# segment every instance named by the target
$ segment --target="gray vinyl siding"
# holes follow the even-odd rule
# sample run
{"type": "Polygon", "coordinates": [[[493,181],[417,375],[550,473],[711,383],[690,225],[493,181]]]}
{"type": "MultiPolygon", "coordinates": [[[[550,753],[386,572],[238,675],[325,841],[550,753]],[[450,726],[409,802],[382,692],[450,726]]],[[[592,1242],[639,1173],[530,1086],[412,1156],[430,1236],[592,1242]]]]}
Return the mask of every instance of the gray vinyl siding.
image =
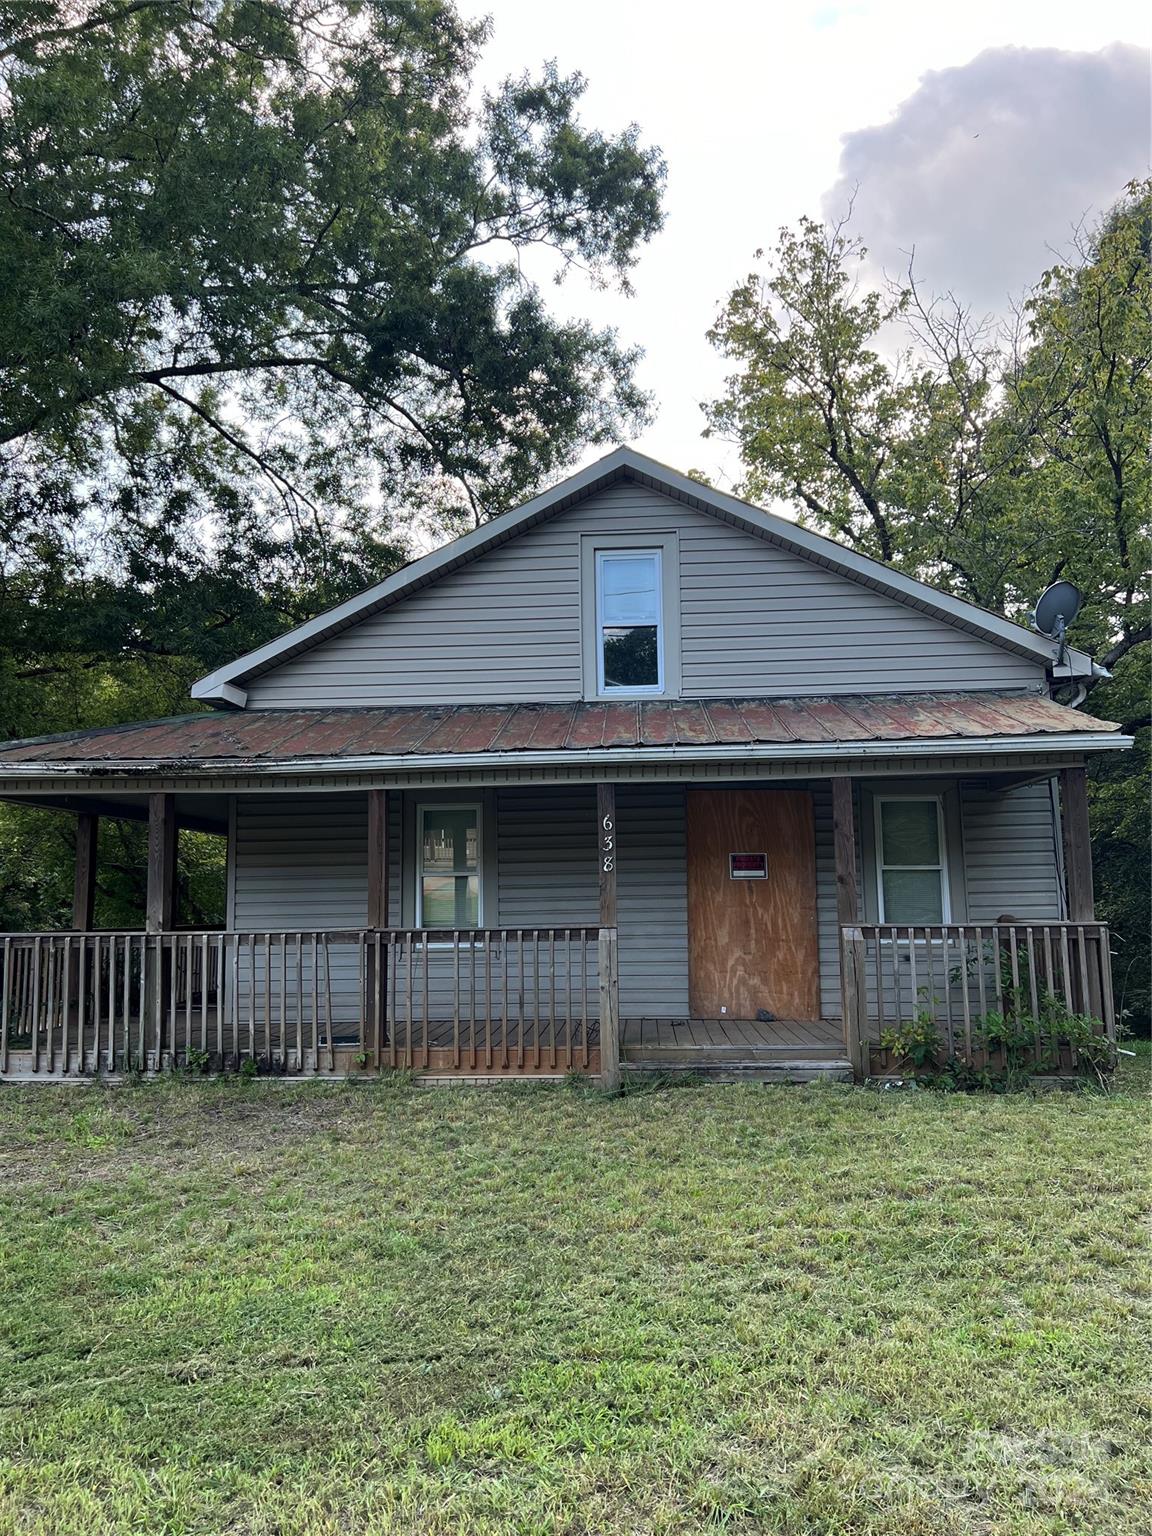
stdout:
{"type": "Polygon", "coordinates": [[[367,799],[362,794],[313,796],[237,797],[233,924],[235,930],[363,928],[367,920],[367,799]]]}
{"type": "Polygon", "coordinates": [[[600,919],[596,851],[595,789],[590,786],[579,785],[497,791],[498,924],[508,926],[596,925],[600,919]]]}
{"type": "MultiPolygon", "coordinates": [[[[367,920],[367,802],[361,794],[238,798],[233,861],[233,926],[240,930],[361,927],[367,920]]],[[[622,1016],[679,1018],[688,1016],[688,927],[684,784],[618,785],[620,975],[622,1016]]],[[[508,928],[591,926],[598,924],[595,793],[591,785],[502,788],[495,793],[495,896],[489,894],[490,926],[508,928]]],[[[953,914],[956,921],[989,922],[1007,912],[1024,921],[1061,917],[1061,876],[1049,786],[1044,782],[1004,792],[968,782],[960,784],[962,846],[950,851],[962,864],[966,908],[953,914]]],[[[830,786],[818,781],[813,784],[821,1006],[825,1018],[840,1017],[839,953],[830,786]]],[[[401,816],[390,816],[390,921],[401,925],[401,816]]],[[[356,968],[338,958],[333,976],[343,1018],[354,1018],[358,1004],[356,968]]],[[[449,960],[433,957],[433,997],[446,997],[449,960]]],[[[860,839],[856,853],[862,891],[875,878],[860,839]]],[[[901,790],[915,792],[917,781],[903,780],[901,790]]]]}
{"type": "Polygon", "coordinates": [[[1040,688],[1044,679],[1040,666],[772,544],[766,539],[633,482],[613,485],[249,683],[249,706],[275,708],[469,702],[572,701],[582,697],[580,538],[593,534],[676,535],[679,551],[681,696],[689,698],[993,688],[1040,688]]]}
{"type": "Polygon", "coordinates": [[[1063,916],[1062,875],[1058,850],[1059,828],[1054,813],[1049,780],[998,793],[967,784],[962,787],[961,803],[964,832],[968,921],[985,923],[1006,914],[1024,921],[1059,920],[1063,916]]]}
{"type": "Polygon", "coordinates": [[[456,702],[508,702],[577,699],[581,694],[579,547],[560,517],[491,552],[380,613],[362,621],[251,683],[248,690],[249,706],[286,708],[456,702]]]}
{"type": "MultiPolygon", "coordinates": [[[[237,931],[362,929],[367,921],[367,797],[333,794],[316,796],[237,797],[231,874],[232,928],[237,931]]],[[[330,976],[318,978],[325,993],[330,982],[334,1019],[341,1024],[352,1024],[360,1015],[359,961],[352,946],[333,946],[330,952],[330,976]]],[[[242,1008],[247,995],[247,963],[242,955],[237,971],[242,1008]]],[[[310,991],[312,983],[310,953],[304,956],[305,988],[310,991]]]]}
{"type": "MultiPolygon", "coordinates": [[[[681,785],[622,787],[616,792],[619,833],[618,911],[621,1012],[624,1017],[684,1017],[687,1012],[687,908],[684,789],[681,785]]],[[[597,872],[595,790],[588,786],[497,793],[500,926],[597,925],[599,908],[597,872]]]]}
{"type": "Polygon", "coordinates": [[[686,1017],[688,1013],[688,924],[685,790],[681,785],[617,788],[617,823],[620,866],[618,894],[620,1008],[622,1017],[686,1017]]]}

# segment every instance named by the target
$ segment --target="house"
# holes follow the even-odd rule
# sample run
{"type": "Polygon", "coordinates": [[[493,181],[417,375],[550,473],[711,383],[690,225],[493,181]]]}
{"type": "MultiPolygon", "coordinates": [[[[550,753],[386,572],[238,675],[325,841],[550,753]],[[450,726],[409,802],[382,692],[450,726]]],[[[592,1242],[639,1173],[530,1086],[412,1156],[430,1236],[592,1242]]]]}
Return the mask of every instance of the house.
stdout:
{"type": "Polygon", "coordinates": [[[559,485],[195,684],[193,695],[209,712],[0,746],[0,796],[76,816],[76,897],[72,931],[1,938],[0,1073],[32,1077],[251,1059],[265,1069],[327,1076],[400,1067],[463,1078],[590,1071],[612,1084],[623,1068],[680,1066],[789,1077],[867,1073],[881,1032],[918,1016],[933,1020],[947,1052],[973,1051],[989,1013],[1039,1023],[1049,1001],[1114,1031],[1107,932],[1094,918],[1084,770],[1087,755],[1130,746],[1117,727],[1067,707],[1094,664],[1085,657],[622,447],[559,485]],[[149,822],[147,924],[141,933],[92,929],[95,828],[108,815],[149,822]],[[227,837],[228,913],[223,932],[173,930],[173,862],[181,827],[227,837]]]}

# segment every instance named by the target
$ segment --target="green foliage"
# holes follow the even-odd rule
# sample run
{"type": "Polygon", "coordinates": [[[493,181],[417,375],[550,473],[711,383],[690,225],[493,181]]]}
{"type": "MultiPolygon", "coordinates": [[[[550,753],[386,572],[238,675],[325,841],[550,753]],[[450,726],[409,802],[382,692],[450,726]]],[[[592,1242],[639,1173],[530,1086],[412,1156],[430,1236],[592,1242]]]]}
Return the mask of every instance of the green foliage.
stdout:
{"type": "MultiPolygon", "coordinates": [[[[546,68],[476,99],[471,75],[487,31],[441,0],[0,0],[0,169],[5,194],[0,229],[0,739],[183,713],[193,679],[388,575],[412,554],[417,523],[449,531],[515,504],[590,442],[616,440],[647,408],[632,381],[633,357],[608,333],[553,319],[520,265],[530,247],[624,287],[639,248],[659,226],[663,163],[633,127],[609,136],[579,121],[583,81],[546,68]]],[[[70,902],[68,819],[0,807],[0,927],[64,922],[70,902]]],[[[129,826],[102,832],[98,922],[139,921],[141,832],[129,826]]],[[[182,918],[221,920],[220,851],[182,838],[182,918]]]]}
{"type": "Polygon", "coordinates": [[[607,332],[553,320],[518,266],[518,253],[537,245],[605,280],[625,282],[639,245],[659,228],[663,163],[631,127],[611,138],[579,122],[583,79],[544,71],[510,80],[475,104],[470,79],[488,26],[465,20],[447,0],[153,0],[127,5],[44,3],[0,11],[5,104],[0,129],[8,212],[0,230],[0,354],[6,359],[0,441],[23,444],[42,474],[64,461],[73,487],[97,463],[121,482],[152,459],[183,449],[195,466],[176,492],[207,506],[215,489],[235,485],[246,460],[290,515],[416,497],[436,476],[455,487],[451,502],[478,516],[512,503],[588,441],[608,438],[643,405],[630,382],[631,359],[607,332]]]}
{"type": "Polygon", "coordinates": [[[992,1010],[974,1023],[971,1055],[959,1051],[947,1052],[945,1038],[935,1010],[939,1000],[928,1000],[915,1017],[881,1033],[879,1044],[897,1069],[910,1069],[922,1085],[954,1091],[1012,1092],[1026,1088],[1034,1077],[1073,1071],[1106,1087],[1115,1065],[1113,1047],[1105,1036],[1102,1021],[1089,1015],[1073,1014],[1062,1000],[1050,994],[1040,998],[1033,1013],[1013,994],[1010,977],[1003,984],[1004,1011],[992,1010]]]}
{"type": "Polygon", "coordinates": [[[892,1055],[898,1065],[906,1064],[918,1069],[937,1065],[941,1042],[939,1028],[931,1009],[923,1009],[911,1020],[902,1022],[899,1026],[883,1031],[880,1038],[881,1048],[892,1055]]]}
{"type": "Polygon", "coordinates": [[[1152,926],[1148,880],[1149,668],[1152,487],[1147,447],[1152,418],[1152,182],[1133,183],[1097,231],[1077,233],[1072,254],[1042,276],[1009,333],[975,320],[961,305],[922,297],[913,273],[882,296],[862,282],[866,251],[844,226],[828,228],[809,220],[781,233],[765,276],[754,272],[733,290],[710,335],[735,368],[722,397],[706,408],[710,431],[738,443],[746,472],[741,491],[753,499],[785,500],[802,520],[870,555],[981,606],[1024,619],[1045,586],[1058,577],[1078,583],[1087,598],[1072,639],[1115,675],[1111,683],[1092,682],[1087,707],[1138,734],[1136,751],[1093,764],[1090,790],[1100,914],[1115,931],[1124,1006],[1134,1022],[1147,1029],[1152,998],[1148,936],[1152,926]],[[885,360],[882,345],[903,328],[907,345],[896,361],[885,360]]]}
{"type": "MultiPolygon", "coordinates": [[[[70,926],[74,859],[74,819],[69,815],[0,805],[0,931],[50,930],[70,926]]],[[[143,823],[107,818],[101,821],[98,844],[95,925],[100,928],[142,927],[146,890],[146,829],[143,823]]],[[[210,927],[224,924],[224,840],[210,834],[183,830],[181,834],[177,889],[177,919],[189,927],[210,927]]]]}

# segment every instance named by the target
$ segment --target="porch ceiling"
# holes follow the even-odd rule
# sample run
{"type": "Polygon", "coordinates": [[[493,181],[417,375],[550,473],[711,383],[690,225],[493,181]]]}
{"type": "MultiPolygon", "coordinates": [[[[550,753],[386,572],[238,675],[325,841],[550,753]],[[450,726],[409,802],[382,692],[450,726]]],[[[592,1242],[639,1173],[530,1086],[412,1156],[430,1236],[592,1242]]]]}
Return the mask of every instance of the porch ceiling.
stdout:
{"type": "Polygon", "coordinates": [[[112,773],[268,770],[276,765],[407,759],[416,767],[422,760],[503,758],[547,753],[562,761],[570,756],[637,752],[672,758],[685,748],[698,757],[743,748],[805,750],[819,756],[841,747],[938,746],[943,750],[978,741],[1055,746],[1059,736],[1082,748],[1113,744],[1098,738],[1114,736],[1120,728],[1036,695],[982,692],[809,698],[552,703],[214,712],[0,744],[0,781],[38,773],[97,778],[112,773]]]}
{"type": "MultiPolygon", "coordinates": [[[[94,785],[95,793],[87,788],[80,794],[23,794],[6,797],[12,803],[73,814],[88,813],[111,819],[121,819],[146,823],[149,818],[148,791],[132,794],[105,791],[94,785]]],[[[175,794],[175,817],[178,828],[224,836],[228,832],[229,800],[225,794],[191,791],[175,794]]]]}

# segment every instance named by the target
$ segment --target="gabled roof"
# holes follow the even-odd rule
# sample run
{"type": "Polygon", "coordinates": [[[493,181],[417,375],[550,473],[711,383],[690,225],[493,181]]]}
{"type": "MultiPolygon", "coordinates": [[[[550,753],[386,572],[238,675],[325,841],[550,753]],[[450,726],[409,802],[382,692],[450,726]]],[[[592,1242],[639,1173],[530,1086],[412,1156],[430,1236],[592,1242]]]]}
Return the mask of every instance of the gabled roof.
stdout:
{"type": "MultiPolygon", "coordinates": [[[[633,480],[760,536],[833,571],[1051,669],[1055,661],[1056,643],[995,614],[950,596],[784,518],[698,482],[624,445],[521,506],[407,565],[382,582],[198,680],[191,689],[192,697],[233,706],[245,705],[245,682],[393,603],[617,481],[633,480]]],[[[1082,653],[1068,651],[1071,671],[1080,676],[1092,672],[1092,661],[1082,653]]]]}

